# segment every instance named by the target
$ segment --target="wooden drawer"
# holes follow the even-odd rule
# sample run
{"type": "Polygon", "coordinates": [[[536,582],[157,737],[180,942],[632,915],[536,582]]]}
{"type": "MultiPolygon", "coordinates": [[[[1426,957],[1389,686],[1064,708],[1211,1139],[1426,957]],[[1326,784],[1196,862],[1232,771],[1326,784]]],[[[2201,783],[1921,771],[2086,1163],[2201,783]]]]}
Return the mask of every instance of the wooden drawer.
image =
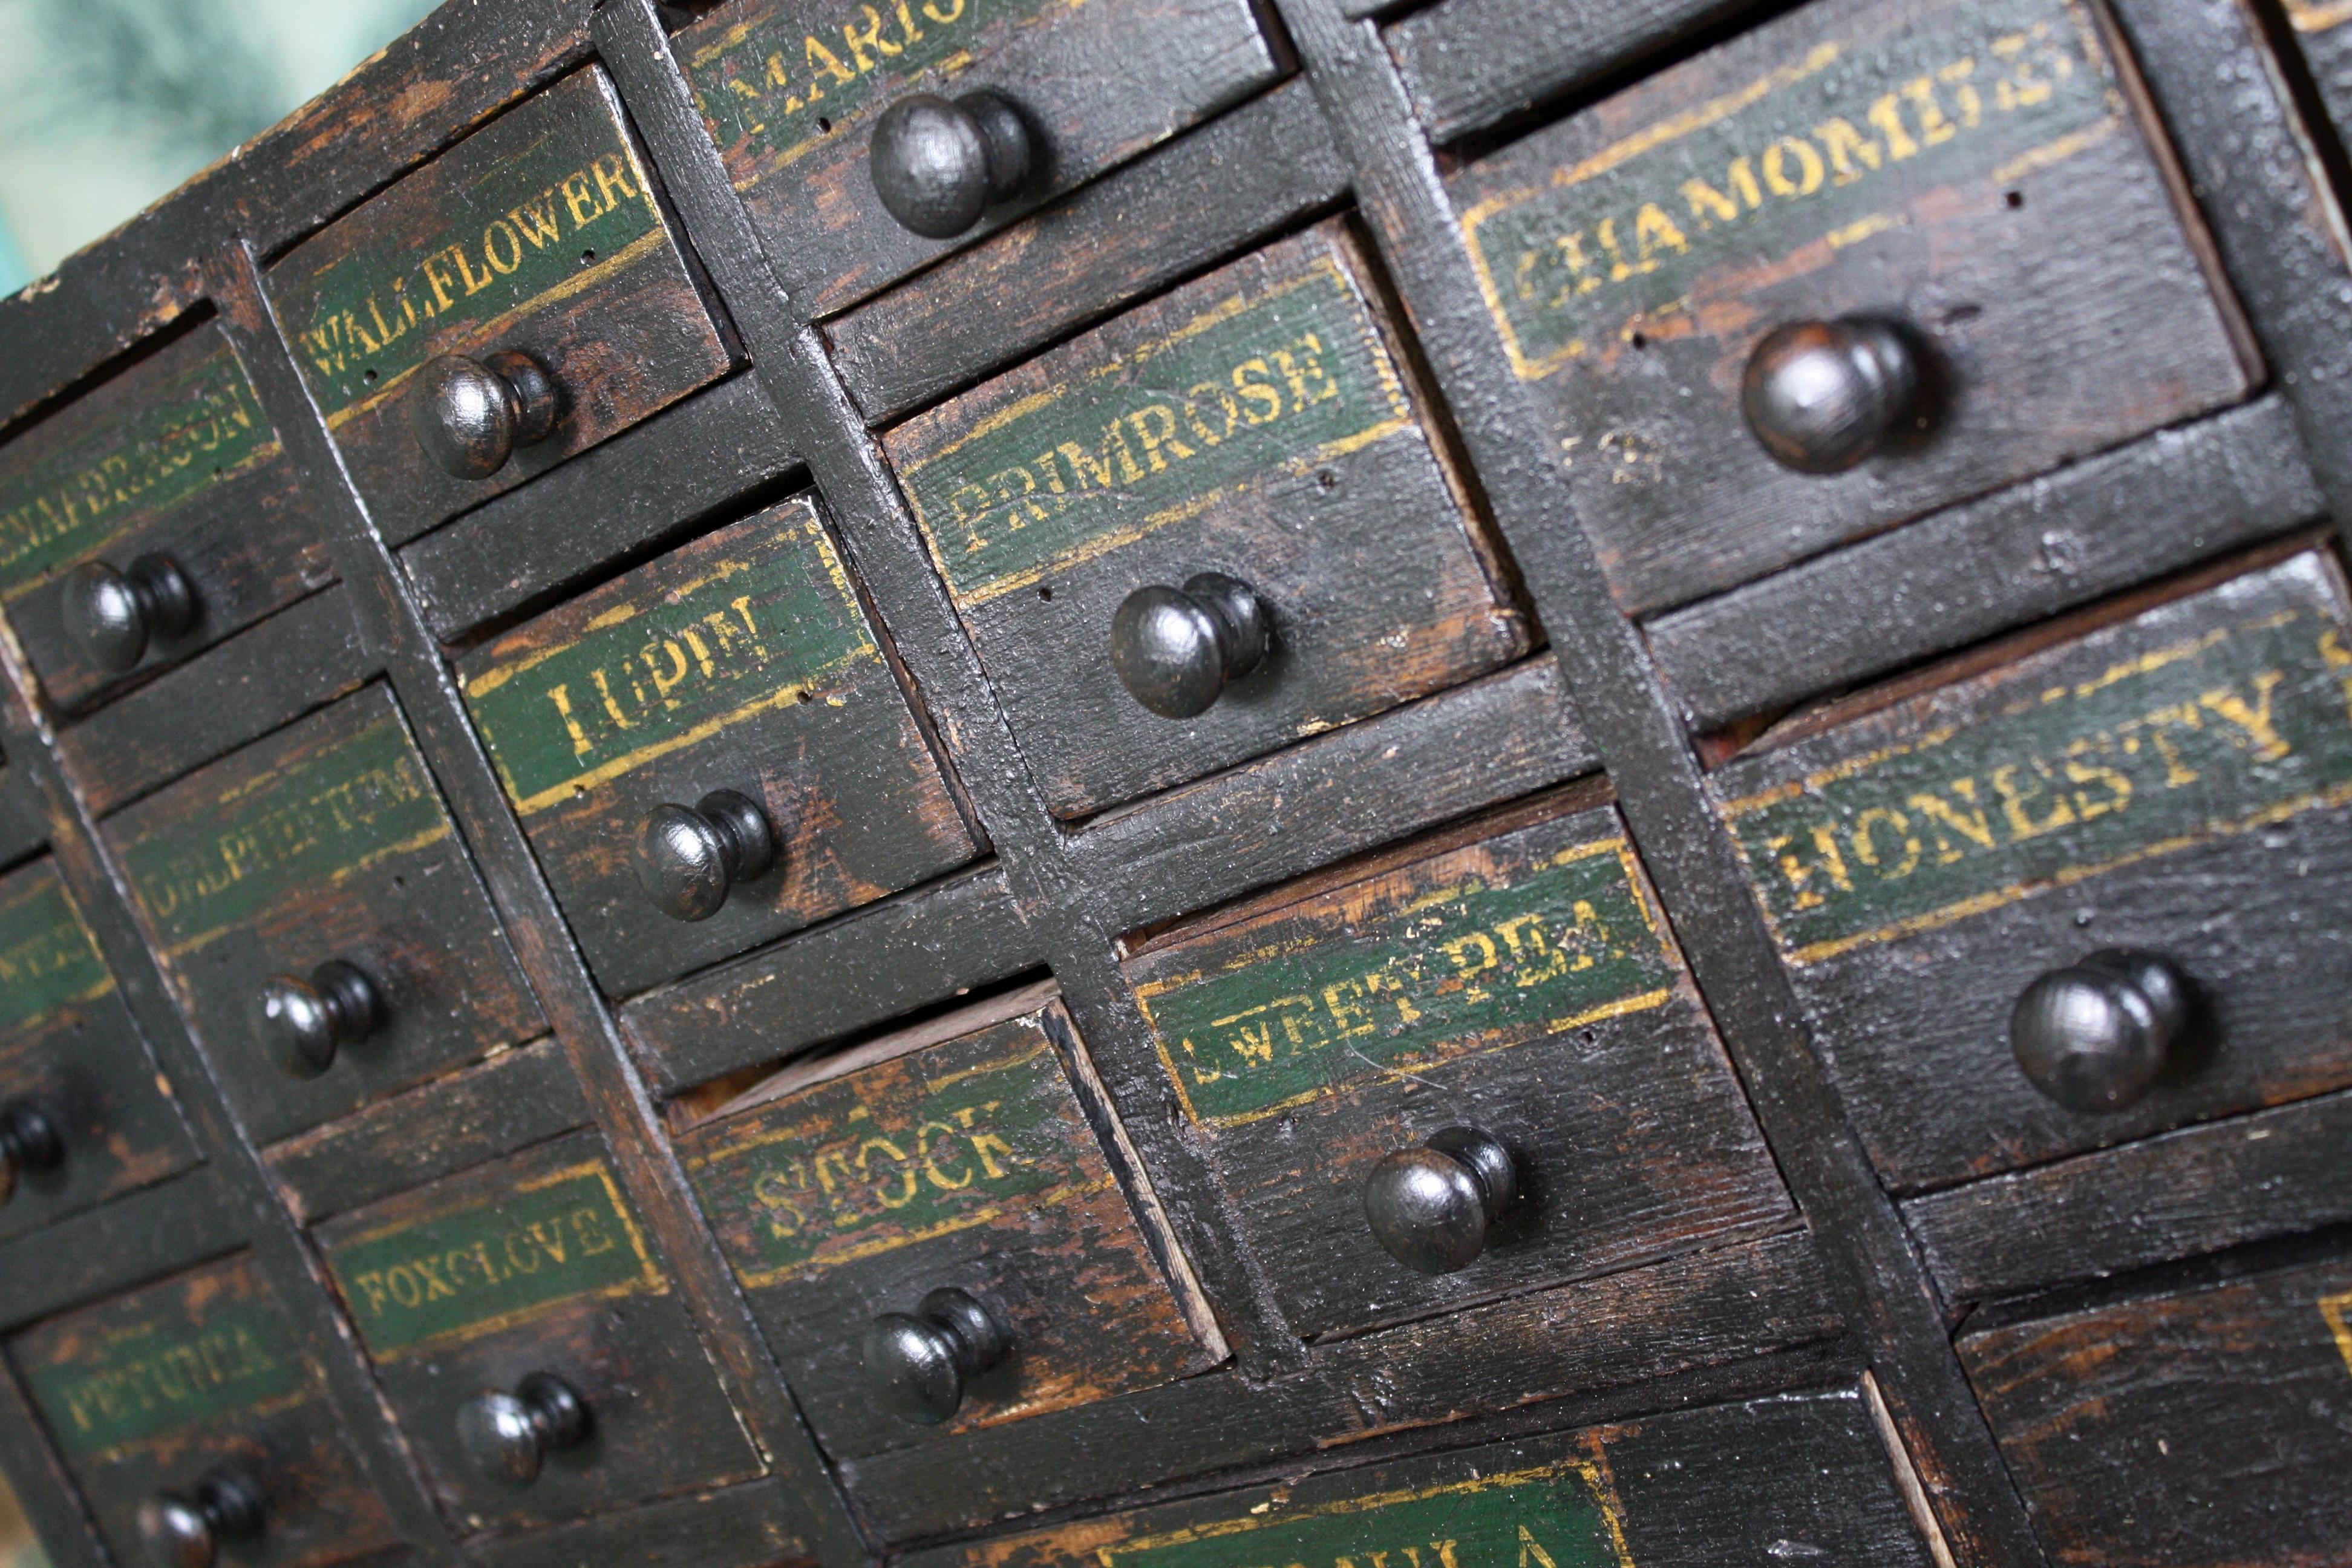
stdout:
{"type": "Polygon", "coordinates": [[[921,880],[971,858],[975,847],[880,637],[865,611],[816,507],[798,499],[698,541],[537,619],[457,661],[465,700],[593,970],[608,991],[623,994],[921,880]],[[656,808],[692,809],[722,790],[757,805],[772,844],[769,868],[748,877],[755,860],[740,859],[716,910],[693,919],[664,911],[638,878],[636,844],[656,808]]]}
{"type": "Polygon", "coordinates": [[[1208,917],[1144,944],[1127,964],[1191,1134],[1205,1144],[1290,1323],[1305,1336],[1333,1334],[1455,1307],[1477,1298],[1616,1269],[1794,1223],[1793,1209],[1613,809],[1589,785],[1208,917]],[[1446,1129],[1466,1126],[1500,1142],[1515,1167],[1517,1201],[1489,1217],[1483,1250],[1444,1272],[1423,1273],[1384,1252],[1370,1226],[1376,1167],[1446,1129]]]}
{"type": "Polygon", "coordinates": [[[1864,1389],[1849,1389],[1754,1400],[1299,1479],[914,1553],[902,1560],[911,1568],[1034,1568],[1085,1561],[1110,1568],[1236,1568],[1242,1564],[1386,1564],[1400,1568],[1719,1568],[1719,1564],[1796,1561],[1835,1568],[1883,1568],[1950,1561],[1931,1552],[1915,1526],[1864,1389]]]}
{"type": "Polygon", "coordinates": [[[1717,776],[1720,805],[1853,1121],[1890,1183],[1906,1192],[2042,1162],[2171,1127],[2301,1098],[2352,1082],[2352,935],[2317,914],[2352,900],[2352,799],[2351,608],[2333,557],[2309,551],[2197,590],[2146,596],[2015,644],[1792,726],[1780,742],[1717,776]],[[2033,1087],[2012,1055],[2012,1010],[2037,978],[2106,949],[2160,955],[2185,975],[2192,1004],[2145,1096],[2105,1111],[2074,1110],[2033,1087]]]}
{"type": "Polygon", "coordinates": [[[1074,817],[1192,778],[1463,680],[1517,656],[1528,643],[1409,375],[1360,252],[1342,223],[1329,222],[1226,267],[897,428],[884,438],[938,566],[1053,810],[1074,817]],[[1113,620],[1139,589],[1180,590],[1203,572],[1245,582],[1271,616],[1271,647],[1191,718],[1163,717],[1129,691],[1113,660],[1113,620]]]}
{"type": "MultiPolygon", "coordinates": [[[[2126,59],[2090,0],[1819,0],[1469,167],[1452,180],[1452,194],[1512,370],[1549,417],[1583,521],[1624,608],[1641,614],[1732,586],[1834,545],[2244,396],[2258,372],[2235,308],[2209,270],[2208,247],[2126,59]],[[1765,336],[1784,326],[1861,319],[1892,329],[1919,390],[1906,402],[1890,367],[1858,365],[1832,343],[1767,384],[1801,400],[1851,395],[1884,433],[1856,466],[1833,473],[1799,471],[1770,457],[1743,419],[1743,378],[1765,336]]],[[[1816,461],[1837,444],[1804,442],[1816,461]]]]}
{"type": "Polygon", "coordinates": [[[1224,1344],[1093,1079],[1083,1045],[1050,988],[1034,988],[777,1075],[679,1139],[688,1174],[805,1415],[828,1451],[853,1457],[1014,1421],[1164,1384],[1223,1360],[1224,1344]],[[931,1426],[896,1412],[877,1391],[893,1363],[868,1361],[868,1331],[882,1314],[925,1316],[925,1299],[940,1289],[961,1290],[988,1314],[1004,1344],[992,1363],[965,1371],[950,1410],[931,1426]],[[1100,1125],[1119,1140],[1115,1156],[1097,1136],[1100,1125]]]}
{"type": "Polygon", "coordinates": [[[2163,1563],[2174,1568],[2284,1568],[2341,1562],[2352,1535],[2352,1500],[2341,1482],[2352,1446],[2352,1268],[2339,1260],[2131,1300],[1965,1335],[1958,1347],[2053,1562],[2084,1565],[2163,1563]]]}
{"type": "Polygon", "coordinates": [[[268,283],[280,324],[355,484],[386,540],[397,544],[616,434],[724,373],[731,354],[604,72],[593,65],[518,107],[295,248],[270,268],[268,283]],[[487,363],[497,353],[526,354],[552,384],[552,422],[541,435],[525,419],[503,447],[493,438],[474,450],[479,475],[453,473],[423,447],[416,425],[428,400],[426,366],[445,355],[487,363]]]}
{"type": "Polygon", "coordinates": [[[541,1017],[466,851],[390,693],[373,686],[220,761],[105,820],[100,831],[113,847],[220,1083],[257,1142],[269,1142],[538,1033],[541,1017]],[[256,1016],[268,995],[294,1006],[333,991],[319,973],[329,963],[355,968],[379,1005],[372,1027],[352,1014],[331,1034],[331,1064],[304,1077],[271,1041],[284,1037],[256,1016]]]}
{"type": "Polygon", "coordinates": [[[118,1562],[148,1563],[137,1521],[142,1503],[164,1494],[196,1503],[205,1482],[226,1471],[256,1489],[264,1505],[258,1534],[218,1540],[224,1562],[257,1568],[308,1568],[392,1552],[398,1545],[385,1506],[363,1479],[327,1398],[320,1371],[291,1351],[297,1338],[251,1258],[241,1255],[57,1317],[12,1337],[7,1352],[118,1562]]]}
{"type": "Polygon", "coordinates": [[[585,1131],[360,1209],[316,1227],[328,1268],[397,1419],[420,1457],[432,1488],[462,1530],[502,1529],[560,1521],[687,1489],[719,1486],[757,1474],[760,1465],[680,1302],[619,1188],[599,1135],[585,1131]],[[545,1441],[536,1478],[521,1484],[470,1468],[460,1437],[461,1412],[488,1393],[529,1395],[530,1378],[559,1379],[584,1408],[586,1419],[572,1442],[545,1441]]]}
{"type": "Polygon", "coordinates": [[[234,350],[216,324],[207,323],[136,363],[0,447],[0,601],[23,650],[51,702],[72,710],[131,676],[185,658],[333,579],[319,521],[234,350]],[[140,616],[135,634],[100,649],[70,619],[100,587],[89,580],[107,569],[129,581],[133,565],[153,556],[169,563],[187,594],[187,607],[176,617],[164,604],[140,616]]]}
{"type": "Polygon", "coordinates": [[[1272,83],[1281,68],[1248,0],[1016,0],[1002,5],[973,0],[913,0],[873,9],[825,0],[735,0],[679,34],[673,43],[707,128],[786,289],[805,316],[827,315],[1272,83]],[[1017,194],[995,203],[962,234],[931,239],[904,227],[880,203],[868,155],[876,124],[889,106],[918,94],[958,98],[979,90],[999,95],[1025,123],[1033,153],[1017,194]]]}
{"type": "Polygon", "coordinates": [[[0,1238],[27,1231],[184,1169],[199,1158],[167,1088],[61,879],[46,858],[0,878],[0,1114],[32,1112],[55,1142],[55,1162],[43,1165],[42,1128],[26,1126],[34,1144],[13,1152],[0,1187],[0,1238]]]}

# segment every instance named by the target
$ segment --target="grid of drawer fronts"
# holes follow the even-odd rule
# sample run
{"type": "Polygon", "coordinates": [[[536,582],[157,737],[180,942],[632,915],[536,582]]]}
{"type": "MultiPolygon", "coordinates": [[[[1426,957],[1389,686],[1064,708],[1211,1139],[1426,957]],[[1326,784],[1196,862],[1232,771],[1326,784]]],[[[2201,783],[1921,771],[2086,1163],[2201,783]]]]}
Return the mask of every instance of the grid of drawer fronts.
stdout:
{"type": "Polygon", "coordinates": [[[2352,517],[2351,6],[2305,0],[736,0],[452,4],[319,101],[0,310],[0,1464],[59,1565],[594,1564],[1409,1568],[2352,1562],[2352,597],[2335,519],[2352,517]]]}

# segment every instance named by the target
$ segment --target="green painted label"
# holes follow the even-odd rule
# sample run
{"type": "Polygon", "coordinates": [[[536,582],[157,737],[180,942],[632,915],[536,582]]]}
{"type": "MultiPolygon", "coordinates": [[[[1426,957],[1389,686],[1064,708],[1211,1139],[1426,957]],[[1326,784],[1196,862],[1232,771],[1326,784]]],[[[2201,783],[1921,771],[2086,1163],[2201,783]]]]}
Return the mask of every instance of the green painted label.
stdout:
{"type": "Polygon", "coordinates": [[[1505,852],[1480,845],[1320,899],[1306,909],[1153,955],[1155,977],[1137,988],[1165,1067],[1193,1121],[1217,1126],[1249,1122],[1371,1079],[1393,1076],[1665,1004],[1675,973],[1647,903],[1633,885],[1630,847],[1619,837],[1539,856],[1533,865],[1504,865],[1505,852]]]}
{"type": "MultiPolygon", "coordinates": [[[[1462,214],[1483,288],[1518,375],[1532,380],[1550,374],[1620,331],[1632,318],[1672,313],[1704,277],[1829,253],[1907,220],[1906,208],[1927,192],[1968,182],[2000,187],[2128,129],[2092,22],[2081,9],[2054,0],[1970,0],[1923,11],[1892,34],[1851,43],[1809,21],[1782,29],[1792,50],[1782,64],[1708,100],[1687,102],[1570,163],[1550,150],[1577,137],[1577,124],[1531,142],[1471,178],[1486,194],[1462,214]]],[[[1848,26],[1885,33],[1881,19],[1848,6],[1848,26]]]]}
{"type": "Polygon", "coordinates": [[[746,1288],[765,1286],[1099,1190],[1111,1179],[1047,1040],[1034,1023],[998,1027],[895,1058],[789,1097],[729,1124],[688,1159],[688,1173],[746,1288]]]}
{"type": "Polygon", "coordinates": [[[436,350],[431,346],[450,321],[488,329],[523,308],[581,293],[667,240],[646,174],[590,74],[515,110],[420,174],[298,250],[271,272],[306,379],[331,426],[339,426],[392,394],[436,350]]]}
{"type": "Polygon", "coordinates": [[[56,568],[93,552],[136,522],[177,505],[220,479],[278,455],[278,443],[231,347],[215,334],[211,352],[131,371],[103,419],[82,417],[83,411],[70,409],[58,417],[82,426],[56,445],[40,446],[38,430],[26,445],[39,455],[12,460],[9,449],[0,447],[0,594],[12,599],[41,583],[56,568]]]}
{"type": "Polygon", "coordinates": [[[64,1005],[104,995],[113,990],[113,980],[58,876],[46,865],[11,880],[0,893],[0,1030],[13,1029],[44,1017],[64,1005]]]}
{"type": "Polygon", "coordinates": [[[134,891],[174,952],[184,951],[264,910],[289,892],[347,878],[388,855],[422,847],[446,837],[450,827],[433,786],[397,716],[387,710],[360,731],[325,751],[304,755],[257,777],[241,777],[201,810],[129,843],[122,855],[134,891]]]}
{"type": "Polygon", "coordinates": [[[608,1168],[598,1160],[544,1173],[422,1219],[404,1219],[338,1240],[327,1247],[327,1263],[370,1352],[381,1360],[425,1344],[471,1337],[509,1326],[550,1305],[588,1296],[658,1291],[663,1286],[608,1168]]]}
{"type": "Polygon", "coordinates": [[[1103,1568],[1632,1568],[1620,1507],[1597,1463],[1575,1460],[1425,1489],[1400,1489],[1293,1509],[1278,1496],[1236,1517],[1098,1547],[1094,1554],[1103,1568]]]}
{"type": "Polygon", "coordinates": [[[956,402],[889,444],[930,549],[959,603],[969,606],[1034,584],[1058,566],[1100,554],[1166,524],[1188,519],[1277,468],[1299,471],[1384,437],[1412,420],[1396,372],[1354,285],[1328,250],[1301,270],[1270,279],[1262,268],[1239,271],[1248,281],[1159,336],[1133,345],[1108,331],[1095,334],[1053,388],[1006,404],[983,393],[956,402]]]}
{"type": "Polygon", "coordinates": [[[67,1354],[27,1369],[31,1394],[61,1447],[77,1455],[93,1455],[185,1429],[308,1391],[299,1365],[281,1358],[289,1339],[285,1326],[259,1301],[233,1300],[189,1310],[175,1300],[166,1311],[150,1313],[117,1330],[78,1337],[67,1354]]]}
{"type": "Polygon", "coordinates": [[[734,6],[683,35],[677,44],[697,106],[740,191],[773,175],[843,131],[846,123],[917,75],[936,67],[966,65],[984,27],[1035,26],[1076,8],[1084,0],[886,0],[881,4],[826,4],[734,6]]]}
{"type": "Polygon", "coordinates": [[[818,699],[850,674],[881,659],[840,561],[815,514],[803,508],[729,531],[653,564],[541,620],[488,652],[480,667],[465,674],[466,700],[520,813],[531,815],[762,711],[818,699]]]}
{"type": "Polygon", "coordinates": [[[1827,765],[1805,778],[1723,805],[1782,948],[1800,965],[1939,925],[2116,868],[2352,795],[2352,657],[2338,622],[2310,609],[2216,628],[2114,665],[2086,679],[2052,681],[1965,725],[1947,725],[1827,765]]]}

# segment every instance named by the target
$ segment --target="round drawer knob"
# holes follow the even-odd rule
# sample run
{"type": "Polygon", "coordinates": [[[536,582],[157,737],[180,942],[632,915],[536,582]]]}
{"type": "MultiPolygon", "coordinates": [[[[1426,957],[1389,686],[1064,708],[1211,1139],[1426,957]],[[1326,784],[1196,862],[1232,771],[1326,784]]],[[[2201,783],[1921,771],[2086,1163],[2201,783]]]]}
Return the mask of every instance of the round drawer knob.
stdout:
{"type": "Polygon", "coordinates": [[[587,1436],[590,1419],[587,1405],[569,1384],[551,1373],[536,1373],[525,1376],[512,1393],[492,1390],[478,1394],[461,1406],[457,1423],[459,1447],[467,1465],[480,1480],[528,1487],[540,1476],[548,1452],[581,1444],[587,1436]]]}
{"type": "Polygon", "coordinates": [[[2011,1019],[2011,1046],[2020,1068],[2036,1089],[2069,1110],[2090,1112],[2123,1110],[2139,1100],[2159,1075],[2184,1031],[2189,1009],[2189,984],[2179,969],[2161,956],[2121,950],[2103,950],[2035,979],[2019,996],[2011,1019]]]}
{"type": "Polygon", "coordinates": [[[175,563],[163,554],[147,554],[135,559],[125,571],[100,561],[85,562],[69,575],[65,585],[65,619],[69,635],[92,661],[107,671],[120,674],[137,667],[152,641],[177,637],[195,624],[196,605],[193,587],[175,563]]]}
{"type": "Polygon", "coordinates": [[[1111,626],[1111,658],[1123,686],[1147,710],[1170,719],[1192,718],[1209,709],[1229,683],[1248,675],[1264,661],[1271,643],[1271,613],[1262,597],[1244,582],[1214,572],[1194,574],[1179,589],[1153,585],[1134,590],[1118,607],[1111,626]]]}
{"type": "Polygon", "coordinates": [[[0,1107],[0,1204],[13,1197],[22,1171],[52,1169],[63,1160],[64,1140],[52,1119],[26,1101],[16,1100],[0,1107]]]}
{"type": "Polygon", "coordinates": [[[962,1402],[966,1382],[996,1363],[1009,1347],[1009,1336],[984,1305],[961,1289],[943,1288],[926,1294],[914,1314],[892,1313],[877,1318],[866,1337],[864,1357],[873,1392],[883,1407],[908,1422],[934,1426],[953,1416],[962,1402]]]}
{"type": "Polygon", "coordinates": [[[503,351],[478,361],[461,355],[441,355],[425,364],[408,398],[412,424],[420,446],[446,471],[457,479],[488,479],[507,464],[516,448],[545,439],[554,429],[560,401],[553,381],[537,362],[519,351],[503,351]]]}
{"type": "Polygon", "coordinates": [[[987,205],[1018,195],[1031,175],[1037,150],[1025,122],[1015,106],[994,93],[977,90],[951,100],[931,94],[912,95],[894,102],[876,121],[869,150],[869,173],[883,206],[905,228],[926,238],[945,239],[965,233],[979,222],[987,205]]]}
{"type": "Polygon", "coordinates": [[[307,979],[280,975],[266,983],[252,1005],[252,1023],[269,1061],[287,1076],[299,1079],[315,1078],[331,1068],[341,1047],[362,1041],[383,1023],[385,1010],[379,990],[363,972],[346,962],[330,961],[315,968],[307,979]]]}
{"type": "Polygon", "coordinates": [[[1422,1147],[1391,1152],[1374,1167],[1362,1194],[1367,1221],[1374,1238],[1394,1259],[1419,1272],[1435,1275],[1463,1270],[1481,1255],[1491,1224],[1517,1203],[1519,1177],[1514,1157],[1500,1141],[1476,1128],[1449,1127],[1432,1135],[1422,1147]]]}
{"type": "Polygon", "coordinates": [[[1787,468],[1808,474],[1832,474],[1851,468],[1881,449],[1901,428],[1916,417],[1921,390],[1918,356],[1899,331],[1885,322],[1849,318],[1832,321],[1803,321],[1780,326],[1761,339],[1747,363],[1742,384],[1742,410],[1749,428],[1770,457],[1787,468]]]}
{"type": "Polygon", "coordinates": [[[266,1500],[259,1485],[243,1473],[223,1470],[207,1477],[194,1489],[193,1498],[173,1493],[160,1493],[141,1502],[136,1518],[138,1531],[151,1568],[208,1568],[215,1563],[220,1541],[257,1537],[265,1524],[266,1500]]]}
{"type": "Polygon", "coordinates": [[[707,795],[692,808],[672,804],[658,805],[640,825],[634,860],[640,885],[657,910],[673,918],[692,922],[710,918],[724,907],[731,884],[754,880],[771,869],[778,858],[777,836],[759,804],[737,791],[720,790],[707,795]]]}

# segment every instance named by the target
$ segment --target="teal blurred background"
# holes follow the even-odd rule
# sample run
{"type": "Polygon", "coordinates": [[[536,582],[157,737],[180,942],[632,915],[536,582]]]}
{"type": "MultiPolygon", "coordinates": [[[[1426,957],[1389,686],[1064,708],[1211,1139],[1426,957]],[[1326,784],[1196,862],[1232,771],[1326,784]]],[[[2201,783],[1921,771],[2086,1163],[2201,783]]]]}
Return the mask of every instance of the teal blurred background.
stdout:
{"type": "Polygon", "coordinates": [[[328,86],[430,11],[436,0],[0,0],[0,296],[53,270],[66,256],[104,235],[328,86]]]}
{"type": "MultiPolygon", "coordinates": [[[[430,11],[436,0],[0,0],[0,297],[15,292],[317,94],[430,11]]],[[[4,1477],[0,1478],[0,1568],[49,1568],[4,1477]]]]}

